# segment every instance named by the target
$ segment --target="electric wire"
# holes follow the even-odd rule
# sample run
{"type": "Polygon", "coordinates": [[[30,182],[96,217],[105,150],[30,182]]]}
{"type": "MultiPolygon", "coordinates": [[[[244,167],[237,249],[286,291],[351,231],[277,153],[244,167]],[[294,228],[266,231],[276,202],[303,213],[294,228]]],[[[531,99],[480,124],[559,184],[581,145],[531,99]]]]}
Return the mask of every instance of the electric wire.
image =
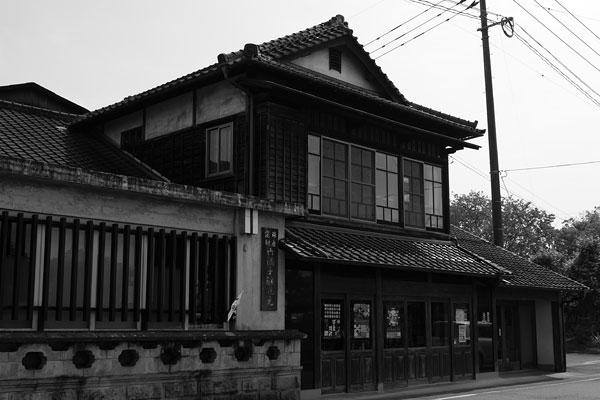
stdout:
{"type": "Polygon", "coordinates": [[[593,68],[600,72],[600,69],[592,63],[585,57],[565,41],[536,17],[532,14],[525,8],[515,0],[512,1],[516,4],[541,25],[560,41],[575,53],[593,68]]]}
{"type": "MultiPolygon", "coordinates": [[[[536,55],[575,88],[597,106],[600,107],[600,102],[596,99],[570,77],[561,70],[555,65],[546,57],[523,37],[515,32],[515,37],[519,40],[527,47],[536,55]]],[[[527,34],[531,37],[521,26],[520,28],[527,34]]],[[[583,82],[577,75],[573,75],[576,77],[583,82]]],[[[584,83],[585,86],[589,87],[590,86],[584,83]]],[[[561,64],[563,63],[558,60],[561,64]]],[[[537,42],[539,46],[539,42],[535,41],[537,42]]]]}
{"type": "Polygon", "coordinates": [[[587,165],[592,164],[596,164],[600,163],[600,160],[596,160],[594,161],[580,162],[576,163],[558,164],[544,166],[540,166],[521,168],[502,170],[500,171],[503,172],[509,172],[524,171],[537,170],[555,168],[567,167],[576,166],[587,165]]]}
{"type": "Polygon", "coordinates": [[[373,50],[369,53],[374,53],[381,50],[390,44],[400,39],[410,33],[421,27],[434,19],[436,19],[449,10],[450,9],[447,9],[436,15],[432,17],[415,27],[399,36],[392,40],[373,50]]]}
{"type": "MultiPolygon", "coordinates": [[[[374,58],[375,60],[384,56],[412,41],[422,36],[443,24],[460,15],[462,15],[462,11],[461,13],[457,13],[450,17],[442,21],[423,32],[420,33],[408,40],[382,54],[381,54],[374,58]]],[[[465,11],[469,9],[478,2],[475,0],[465,10],[465,11]]]]}
{"type": "MultiPolygon", "coordinates": [[[[585,41],[582,39],[559,19],[551,13],[551,12],[544,8],[545,11],[560,24],[566,29],[574,36],[597,55],[600,56],[600,54],[585,41]]],[[[534,0],[539,6],[543,8],[541,4],[536,0],[534,0]]]]}
{"type": "MultiPolygon", "coordinates": [[[[418,14],[401,23],[390,30],[381,35],[365,44],[365,47],[377,41],[391,33],[397,29],[417,18],[432,9],[435,6],[431,6],[418,14]]],[[[446,0],[442,0],[436,5],[438,5],[445,1],[446,0]]]]}
{"type": "Polygon", "coordinates": [[[582,22],[573,14],[564,6],[557,0],[554,1],[561,6],[569,15],[577,21],[593,35],[600,40],[600,37],[595,33],[588,27],[582,22]]]}
{"type": "MultiPolygon", "coordinates": [[[[553,211],[556,218],[563,221],[571,217],[572,213],[569,213],[555,206],[520,184],[506,175],[507,176],[501,176],[504,186],[502,189],[508,196],[513,196],[527,202],[534,202],[522,196],[508,190],[506,183],[503,178],[506,178],[521,189],[547,206],[553,211]]],[[[490,177],[482,171],[466,162],[458,158],[454,155],[449,157],[453,160],[456,161],[472,172],[490,182],[491,182],[490,177]]]]}

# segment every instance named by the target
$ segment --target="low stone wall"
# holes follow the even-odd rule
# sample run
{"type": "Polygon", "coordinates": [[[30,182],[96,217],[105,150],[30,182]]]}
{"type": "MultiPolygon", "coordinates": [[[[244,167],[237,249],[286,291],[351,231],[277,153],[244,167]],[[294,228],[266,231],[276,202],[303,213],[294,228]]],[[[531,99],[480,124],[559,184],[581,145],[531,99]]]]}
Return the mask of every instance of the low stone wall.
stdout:
{"type": "Polygon", "coordinates": [[[274,331],[265,332],[249,331],[245,332],[213,332],[209,333],[169,332],[94,333],[88,332],[63,332],[45,333],[23,332],[0,332],[0,400],[22,400],[63,399],[67,400],[116,399],[279,399],[300,399],[300,332],[274,331]]]}

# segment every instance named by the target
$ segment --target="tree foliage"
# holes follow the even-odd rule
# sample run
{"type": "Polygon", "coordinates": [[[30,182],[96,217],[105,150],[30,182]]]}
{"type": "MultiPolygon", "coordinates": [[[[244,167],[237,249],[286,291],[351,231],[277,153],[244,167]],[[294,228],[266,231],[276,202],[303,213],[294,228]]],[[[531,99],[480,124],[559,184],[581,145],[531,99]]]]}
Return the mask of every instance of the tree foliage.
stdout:
{"type": "MultiPolygon", "coordinates": [[[[554,215],[535,207],[532,203],[519,199],[510,197],[502,199],[504,242],[504,248],[528,259],[545,254],[549,254],[554,248],[556,230],[552,225],[555,219],[554,215]]],[[[491,242],[493,241],[493,233],[491,203],[491,199],[481,192],[472,191],[467,194],[455,195],[451,203],[451,223],[460,228],[466,230],[491,242]]]]}
{"type": "Polygon", "coordinates": [[[581,344],[587,344],[591,337],[600,332],[600,241],[595,239],[587,241],[583,244],[569,271],[569,277],[588,286],[590,290],[585,292],[583,296],[578,296],[566,304],[566,329],[568,334],[576,339],[581,344]]]}

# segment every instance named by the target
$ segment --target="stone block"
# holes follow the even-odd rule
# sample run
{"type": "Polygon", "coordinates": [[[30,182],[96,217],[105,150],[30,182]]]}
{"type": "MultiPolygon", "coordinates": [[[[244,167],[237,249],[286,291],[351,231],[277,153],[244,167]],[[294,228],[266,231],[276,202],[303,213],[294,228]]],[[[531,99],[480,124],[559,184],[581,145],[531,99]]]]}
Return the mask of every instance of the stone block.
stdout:
{"type": "Polygon", "coordinates": [[[20,368],[24,370],[24,368],[19,362],[13,361],[9,361],[11,362],[6,362],[0,363],[0,378],[6,379],[10,379],[15,377],[17,374],[20,368]]]}
{"type": "Polygon", "coordinates": [[[281,392],[281,400],[300,400],[301,398],[301,393],[300,389],[296,389],[298,390],[290,390],[281,392]]]}
{"type": "Polygon", "coordinates": [[[175,397],[179,398],[185,396],[193,396],[197,395],[198,391],[198,383],[195,381],[182,381],[184,382],[170,383],[164,384],[165,398],[170,398],[175,397]]]}
{"type": "Polygon", "coordinates": [[[241,383],[242,391],[246,392],[255,391],[261,391],[271,390],[272,380],[268,377],[255,377],[243,379],[241,383]]]}
{"type": "Polygon", "coordinates": [[[201,396],[208,396],[216,394],[231,393],[237,393],[240,388],[240,381],[236,379],[226,379],[222,380],[211,380],[201,381],[200,386],[201,396]]]}
{"type": "Polygon", "coordinates": [[[123,386],[103,387],[98,388],[86,389],[80,391],[78,400],[120,400],[126,398],[126,388],[123,386]]]}
{"type": "Polygon", "coordinates": [[[240,393],[235,396],[235,400],[258,400],[259,398],[259,394],[257,393],[240,393]]]}
{"type": "Polygon", "coordinates": [[[259,393],[259,399],[262,400],[280,400],[280,393],[275,391],[265,391],[259,393]]]}
{"type": "Polygon", "coordinates": [[[275,385],[275,389],[285,390],[288,389],[296,389],[300,387],[298,377],[293,375],[286,375],[284,376],[279,376],[276,378],[275,385]]]}
{"type": "Polygon", "coordinates": [[[25,392],[13,392],[11,395],[10,400],[77,400],[78,398],[77,390],[73,389],[71,390],[67,390],[43,392],[35,392],[31,391],[25,392]]]}
{"type": "Polygon", "coordinates": [[[126,392],[128,400],[142,400],[159,398],[163,397],[162,385],[158,384],[153,384],[149,383],[144,385],[134,385],[128,386],[126,392]]]}

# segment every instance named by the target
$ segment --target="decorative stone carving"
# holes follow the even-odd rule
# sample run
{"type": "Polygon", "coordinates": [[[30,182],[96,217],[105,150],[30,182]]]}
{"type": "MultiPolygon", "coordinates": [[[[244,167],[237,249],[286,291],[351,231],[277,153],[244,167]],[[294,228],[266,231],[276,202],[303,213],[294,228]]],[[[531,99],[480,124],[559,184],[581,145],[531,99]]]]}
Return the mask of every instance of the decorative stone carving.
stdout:
{"type": "Polygon", "coordinates": [[[278,359],[280,355],[280,351],[278,347],[276,346],[270,346],[267,351],[266,354],[269,359],[269,360],[273,361],[278,359]]]}
{"type": "Polygon", "coordinates": [[[127,349],[122,351],[118,358],[119,363],[124,367],[131,367],[135,366],[139,359],[139,353],[135,350],[127,349]]]}
{"type": "Polygon", "coordinates": [[[166,365],[173,365],[177,363],[180,359],[181,355],[180,347],[176,345],[171,345],[169,346],[163,346],[160,357],[161,361],[166,365]]]}
{"type": "Polygon", "coordinates": [[[95,357],[91,351],[87,350],[81,350],[76,352],[72,359],[73,364],[79,369],[90,368],[95,361],[95,357]]]}
{"type": "Polygon", "coordinates": [[[212,348],[203,348],[200,352],[199,356],[203,364],[204,363],[213,363],[216,359],[217,355],[215,350],[212,348]]]}
{"type": "Polygon", "coordinates": [[[26,370],[40,370],[46,365],[47,359],[45,355],[41,352],[27,352],[25,356],[24,356],[22,360],[22,364],[26,370]]]}

